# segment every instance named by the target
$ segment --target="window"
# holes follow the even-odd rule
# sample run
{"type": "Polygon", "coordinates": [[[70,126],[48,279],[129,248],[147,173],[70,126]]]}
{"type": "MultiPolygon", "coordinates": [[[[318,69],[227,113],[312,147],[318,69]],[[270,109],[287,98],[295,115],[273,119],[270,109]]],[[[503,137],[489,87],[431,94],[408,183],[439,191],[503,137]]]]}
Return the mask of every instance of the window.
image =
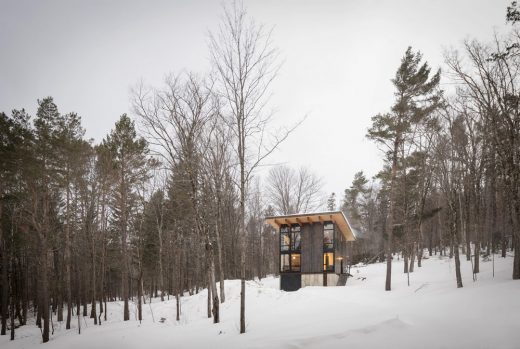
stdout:
{"type": "Polygon", "coordinates": [[[280,250],[283,251],[289,251],[290,243],[290,233],[286,232],[288,233],[281,233],[280,236],[281,241],[280,250]]]}
{"type": "Polygon", "coordinates": [[[290,231],[288,226],[282,226],[280,229],[280,251],[289,251],[290,243],[290,235],[289,231],[290,231]]]}
{"type": "Polygon", "coordinates": [[[280,257],[280,271],[283,272],[290,271],[290,255],[288,254],[281,254],[280,257]]]}
{"type": "Polygon", "coordinates": [[[324,225],[323,246],[324,251],[332,251],[334,248],[334,225],[331,223],[325,223],[324,225]]]}
{"type": "Polygon", "coordinates": [[[323,270],[326,271],[334,271],[334,253],[330,252],[327,252],[323,254],[323,270]]]}
{"type": "Polygon", "coordinates": [[[289,226],[285,225],[280,228],[280,272],[301,272],[301,256],[300,252],[301,248],[301,227],[298,225],[289,226]]]}
{"type": "Polygon", "coordinates": [[[300,251],[301,249],[301,239],[300,226],[292,226],[291,229],[291,251],[300,251]]]}
{"type": "Polygon", "coordinates": [[[301,270],[301,260],[300,256],[302,256],[298,253],[295,253],[291,254],[291,271],[296,272],[300,272],[301,270]]]}

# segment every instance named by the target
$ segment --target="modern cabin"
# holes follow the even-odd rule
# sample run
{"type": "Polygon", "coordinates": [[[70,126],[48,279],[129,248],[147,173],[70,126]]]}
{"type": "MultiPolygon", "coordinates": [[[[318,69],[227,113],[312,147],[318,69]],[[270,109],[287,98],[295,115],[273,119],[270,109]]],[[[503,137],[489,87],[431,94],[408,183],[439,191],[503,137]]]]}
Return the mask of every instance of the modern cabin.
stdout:
{"type": "Polygon", "coordinates": [[[279,251],[280,289],[287,291],[294,291],[306,286],[332,286],[345,285],[346,281],[345,267],[348,256],[347,243],[356,239],[354,232],[344,214],[340,211],[274,216],[266,217],[266,222],[279,232],[279,251]]]}

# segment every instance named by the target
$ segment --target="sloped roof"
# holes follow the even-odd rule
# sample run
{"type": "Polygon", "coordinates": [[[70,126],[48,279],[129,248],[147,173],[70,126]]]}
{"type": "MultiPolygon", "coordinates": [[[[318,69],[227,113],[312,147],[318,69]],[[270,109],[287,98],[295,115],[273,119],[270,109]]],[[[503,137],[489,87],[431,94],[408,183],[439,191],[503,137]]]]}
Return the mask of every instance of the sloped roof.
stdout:
{"type": "Polygon", "coordinates": [[[280,226],[284,224],[306,224],[320,222],[331,221],[335,223],[347,241],[355,241],[356,239],[355,233],[342,211],[326,211],[328,212],[306,213],[295,214],[276,216],[270,216],[265,218],[266,222],[271,225],[274,229],[279,230],[280,226]]]}

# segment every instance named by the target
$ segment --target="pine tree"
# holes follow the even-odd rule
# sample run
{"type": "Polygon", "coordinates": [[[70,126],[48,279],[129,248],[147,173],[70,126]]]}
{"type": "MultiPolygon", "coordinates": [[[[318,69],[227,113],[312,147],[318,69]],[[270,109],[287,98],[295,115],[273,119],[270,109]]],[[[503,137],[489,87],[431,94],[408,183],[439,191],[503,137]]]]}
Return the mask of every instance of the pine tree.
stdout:
{"type": "Polygon", "coordinates": [[[333,192],[332,192],[329,197],[327,201],[327,209],[330,211],[335,211],[336,209],[336,194],[333,192]]]}
{"type": "Polygon", "coordinates": [[[426,62],[421,64],[422,56],[420,52],[414,53],[410,46],[406,51],[400,65],[392,82],[396,90],[395,94],[396,100],[389,113],[376,115],[372,119],[372,126],[367,133],[367,137],[385,147],[385,152],[387,156],[387,161],[391,164],[390,195],[390,204],[388,216],[387,268],[385,287],[387,291],[391,290],[392,237],[396,224],[402,217],[396,217],[395,205],[397,200],[398,190],[397,180],[399,167],[402,161],[403,148],[415,126],[426,119],[440,106],[442,93],[438,88],[440,77],[440,69],[430,78],[431,69],[426,62]]]}
{"type": "Polygon", "coordinates": [[[133,210],[138,203],[137,199],[136,187],[139,183],[144,182],[148,174],[148,167],[149,161],[147,157],[149,152],[148,145],[145,139],[137,136],[134,123],[126,114],[123,114],[109,135],[103,140],[102,147],[106,149],[110,155],[113,168],[115,172],[116,180],[115,189],[111,199],[111,204],[114,214],[114,223],[120,235],[121,243],[122,287],[122,295],[124,303],[124,321],[129,320],[129,274],[130,270],[129,247],[129,235],[131,228],[133,210]]]}

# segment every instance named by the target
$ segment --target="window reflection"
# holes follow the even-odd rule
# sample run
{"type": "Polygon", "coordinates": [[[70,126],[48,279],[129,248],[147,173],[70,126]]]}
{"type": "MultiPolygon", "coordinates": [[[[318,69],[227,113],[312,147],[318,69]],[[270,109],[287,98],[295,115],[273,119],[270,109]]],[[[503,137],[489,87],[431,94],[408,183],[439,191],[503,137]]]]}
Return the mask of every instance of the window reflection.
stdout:
{"type": "Polygon", "coordinates": [[[290,271],[290,255],[288,254],[283,254],[281,255],[280,256],[281,260],[280,261],[280,271],[283,272],[290,271]]]}
{"type": "Polygon", "coordinates": [[[291,233],[291,250],[294,251],[299,251],[301,248],[301,237],[300,232],[295,232],[291,233]]]}
{"type": "Polygon", "coordinates": [[[286,233],[281,233],[280,250],[283,251],[288,251],[290,246],[290,233],[288,232],[284,232],[286,233]]]}
{"type": "Polygon", "coordinates": [[[334,225],[331,223],[325,223],[324,226],[323,245],[324,251],[333,250],[334,246],[334,225]]]}

